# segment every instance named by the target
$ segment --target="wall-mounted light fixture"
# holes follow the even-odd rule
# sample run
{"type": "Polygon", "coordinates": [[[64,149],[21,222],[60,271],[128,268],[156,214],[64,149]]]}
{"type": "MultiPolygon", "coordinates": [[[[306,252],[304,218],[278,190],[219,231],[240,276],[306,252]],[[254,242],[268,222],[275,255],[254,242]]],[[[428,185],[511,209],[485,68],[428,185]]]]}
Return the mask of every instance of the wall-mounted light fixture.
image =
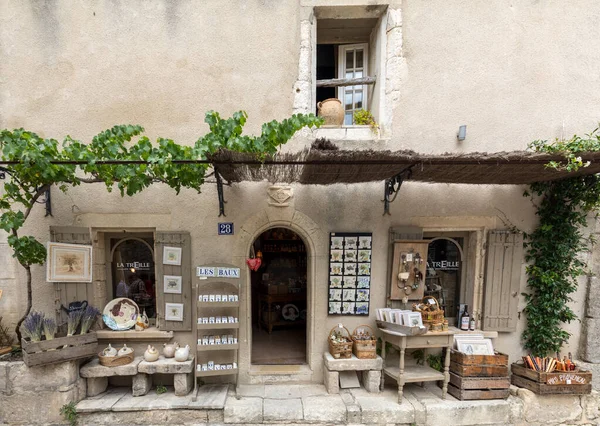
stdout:
{"type": "Polygon", "coordinates": [[[459,130],[457,134],[457,138],[460,142],[461,141],[465,140],[466,136],[466,130],[467,126],[465,125],[461,125],[460,127],[459,125],[459,130]]]}

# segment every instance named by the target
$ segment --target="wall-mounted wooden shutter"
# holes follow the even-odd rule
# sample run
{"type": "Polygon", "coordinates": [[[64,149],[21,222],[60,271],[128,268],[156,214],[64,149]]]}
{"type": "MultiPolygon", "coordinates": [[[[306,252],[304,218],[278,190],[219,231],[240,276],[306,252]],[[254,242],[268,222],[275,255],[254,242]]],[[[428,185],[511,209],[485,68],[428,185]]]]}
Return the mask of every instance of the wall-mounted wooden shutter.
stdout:
{"type": "Polygon", "coordinates": [[[485,274],[483,320],[483,330],[510,332],[516,330],[520,289],[521,269],[524,261],[523,256],[523,234],[504,231],[491,231],[488,235],[486,270],[485,274]]]}
{"type": "Polygon", "coordinates": [[[192,293],[191,238],[189,232],[169,232],[157,231],[155,242],[156,297],[157,311],[157,327],[162,330],[173,331],[192,331],[192,293]],[[165,316],[165,303],[182,303],[184,307],[183,312],[183,321],[166,321],[165,316]],[[164,275],[178,276],[182,276],[182,294],[164,293],[164,275]],[[169,265],[163,264],[163,251],[164,247],[173,247],[182,249],[181,265],[169,265]]]}
{"type": "MultiPolygon", "coordinates": [[[[93,286],[93,282],[87,283],[77,283],[69,282],[67,283],[54,283],[55,293],[56,318],[59,325],[66,323],[67,317],[67,313],[61,306],[67,308],[70,303],[76,301],[87,301],[92,305],[94,300],[93,286]]],[[[89,228],[83,227],[64,227],[52,226],[50,229],[50,241],[63,243],[87,245],[92,245],[91,237],[89,228]]],[[[102,311],[103,306],[95,306],[102,311]]],[[[96,253],[93,253],[92,260],[94,260],[96,253]]]]}

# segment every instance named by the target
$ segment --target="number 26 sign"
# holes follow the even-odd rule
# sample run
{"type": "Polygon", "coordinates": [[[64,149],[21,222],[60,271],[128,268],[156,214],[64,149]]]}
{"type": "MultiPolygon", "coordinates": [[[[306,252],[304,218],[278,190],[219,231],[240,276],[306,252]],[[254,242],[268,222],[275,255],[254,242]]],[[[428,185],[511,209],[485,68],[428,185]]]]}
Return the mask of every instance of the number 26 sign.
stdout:
{"type": "Polygon", "coordinates": [[[218,235],[233,235],[234,233],[234,224],[232,223],[218,223],[218,235]]]}

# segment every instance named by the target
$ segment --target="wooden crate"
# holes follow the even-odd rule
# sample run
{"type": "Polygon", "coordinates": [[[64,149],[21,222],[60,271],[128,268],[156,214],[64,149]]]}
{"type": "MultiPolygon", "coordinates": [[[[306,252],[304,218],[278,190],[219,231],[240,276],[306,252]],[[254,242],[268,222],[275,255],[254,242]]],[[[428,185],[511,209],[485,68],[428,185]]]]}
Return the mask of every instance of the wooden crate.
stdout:
{"type": "Polygon", "coordinates": [[[479,400],[502,399],[507,399],[510,393],[508,389],[496,389],[484,390],[486,389],[471,390],[461,389],[449,384],[448,387],[448,393],[454,397],[460,400],[479,400]]]}
{"type": "Polygon", "coordinates": [[[456,374],[465,377],[508,377],[508,366],[496,365],[464,365],[451,361],[450,366],[450,370],[456,374]]]}
{"type": "Polygon", "coordinates": [[[51,340],[45,340],[38,342],[32,342],[23,338],[21,344],[23,351],[23,359],[25,364],[29,367],[38,366],[62,362],[95,356],[97,353],[98,346],[96,332],[92,332],[82,335],[77,335],[65,337],[58,337],[51,340]]]}
{"type": "Polygon", "coordinates": [[[451,353],[451,361],[464,365],[499,365],[508,366],[508,355],[499,352],[495,352],[495,355],[469,355],[458,351],[452,350],[451,353]]]}
{"type": "Polygon", "coordinates": [[[512,364],[511,367],[512,372],[511,381],[513,385],[528,389],[540,395],[551,394],[562,394],[581,395],[591,393],[592,387],[591,381],[592,377],[591,372],[582,370],[571,372],[556,372],[550,373],[538,372],[524,367],[518,364],[512,364]]]}

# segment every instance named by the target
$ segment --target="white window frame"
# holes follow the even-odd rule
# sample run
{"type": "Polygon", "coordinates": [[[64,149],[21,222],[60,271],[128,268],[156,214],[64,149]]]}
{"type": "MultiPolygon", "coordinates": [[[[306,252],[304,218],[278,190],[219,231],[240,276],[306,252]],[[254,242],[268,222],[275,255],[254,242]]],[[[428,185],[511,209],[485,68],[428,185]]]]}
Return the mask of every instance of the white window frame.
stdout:
{"type": "MultiPolygon", "coordinates": [[[[363,49],[363,77],[368,77],[368,72],[369,56],[368,43],[358,43],[356,44],[346,44],[338,45],[338,78],[342,79],[345,78],[346,72],[346,54],[347,50],[363,49]]],[[[345,122],[345,93],[347,88],[351,88],[352,90],[356,90],[357,86],[342,86],[337,88],[337,96],[344,108],[344,125],[347,126],[345,122]]],[[[367,85],[362,85],[362,92],[363,96],[362,105],[362,109],[368,110],[368,95],[367,91],[368,87],[367,85]]],[[[353,107],[353,114],[355,110],[353,107]]],[[[354,120],[352,124],[354,126],[354,120]]]]}

